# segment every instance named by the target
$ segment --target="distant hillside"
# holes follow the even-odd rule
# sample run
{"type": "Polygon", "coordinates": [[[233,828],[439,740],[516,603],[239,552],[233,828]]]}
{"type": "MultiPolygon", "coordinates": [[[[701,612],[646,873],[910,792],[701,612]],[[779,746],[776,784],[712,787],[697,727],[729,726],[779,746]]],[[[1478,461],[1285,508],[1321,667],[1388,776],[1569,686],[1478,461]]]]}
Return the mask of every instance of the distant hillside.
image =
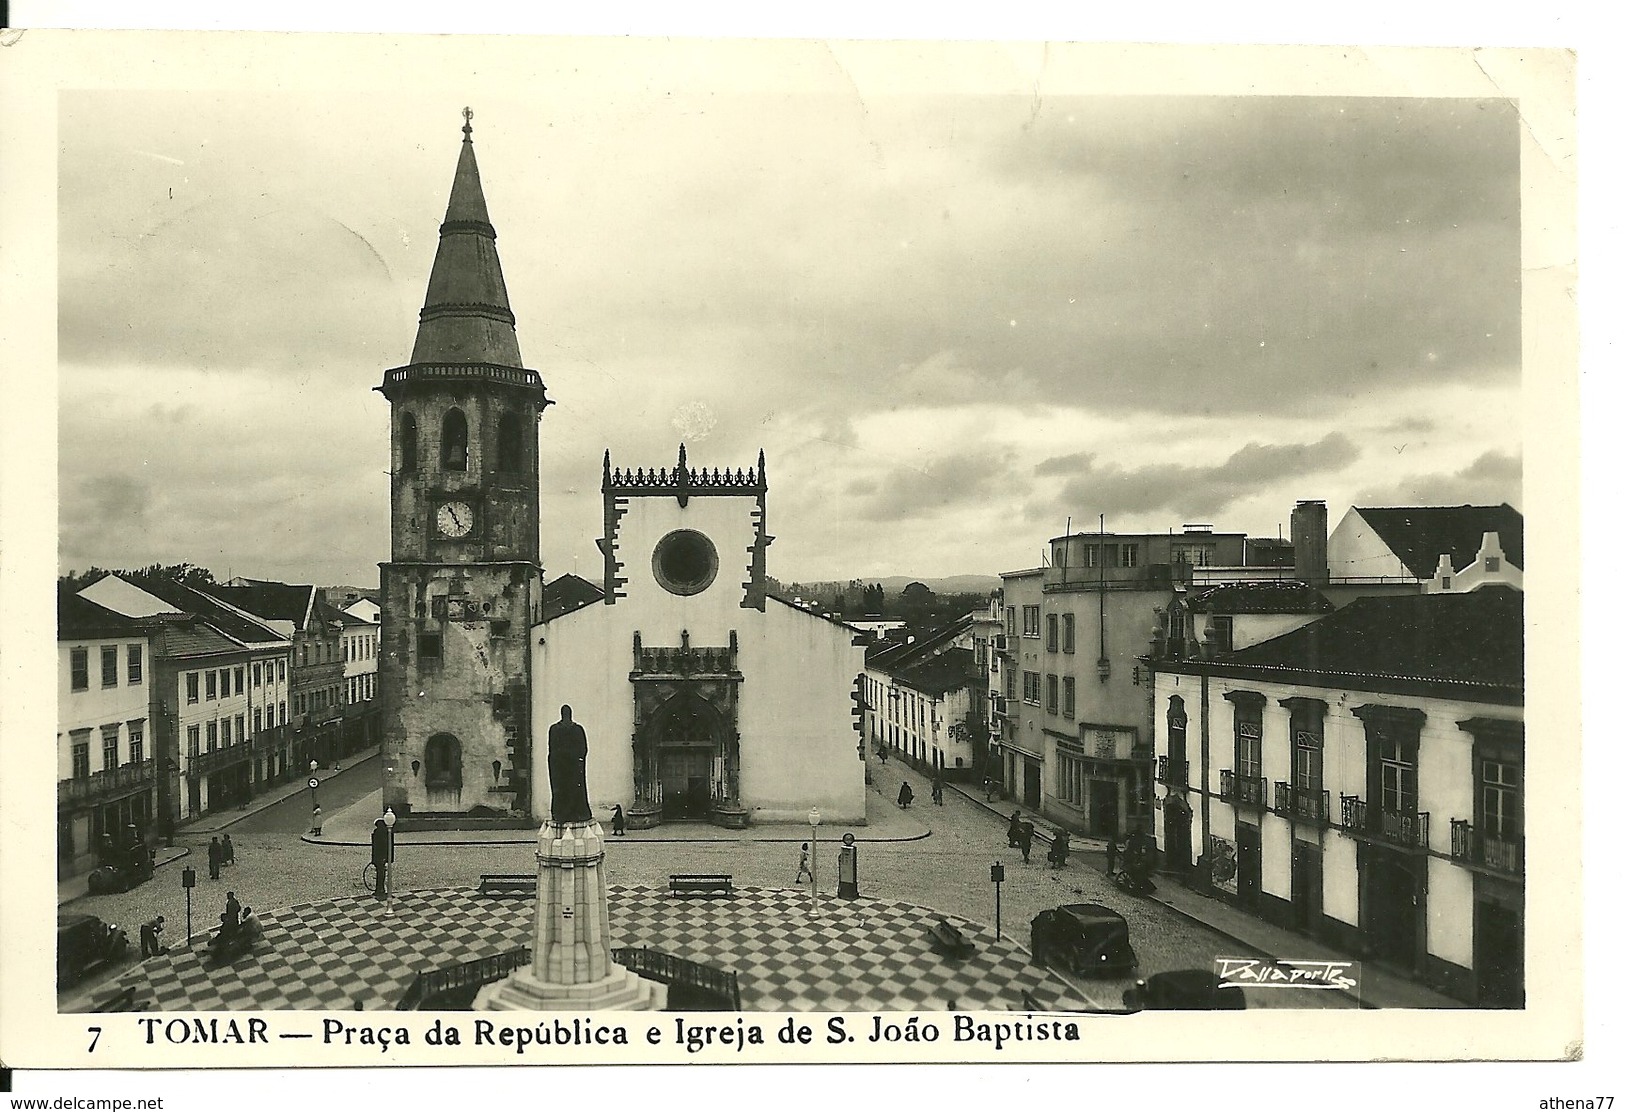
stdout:
{"type": "Polygon", "coordinates": [[[959,575],[943,578],[884,577],[877,580],[864,579],[866,583],[878,582],[889,596],[899,593],[911,582],[921,582],[938,595],[974,593],[987,594],[1001,585],[1000,577],[989,575],[959,575]]]}

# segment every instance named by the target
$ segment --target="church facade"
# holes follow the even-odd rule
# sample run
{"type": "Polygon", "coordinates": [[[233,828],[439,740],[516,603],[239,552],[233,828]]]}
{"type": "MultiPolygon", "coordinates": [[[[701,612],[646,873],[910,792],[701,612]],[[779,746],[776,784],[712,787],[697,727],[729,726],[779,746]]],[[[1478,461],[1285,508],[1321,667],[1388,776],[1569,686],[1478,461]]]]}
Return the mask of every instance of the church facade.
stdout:
{"type": "Polygon", "coordinates": [[[539,624],[533,646],[537,722],[553,721],[561,703],[570,705],[589,731],[588,789],[596,812],[621,804],[632,828],[688,819],[735,827],[758,821],[804,822],[811,807],[831,822],[853,825],[864,822],[864,767],[855,717],[863,657],[858,631],[780,600],[767,592],[766,460],[760,452],[754,468],[692,468],[681,446],[675,468],[616,469],[606,452],[603,468],[605,598],[539,624]]]}
{"type": "Polygon", "coordinates": [[[391,405],[391,560],[383,565],[379,668],[386,801],[409,827],[534,824],[549,815],[546,734],[566,704],[588,734],[588,802],[601,819],[619,803],[634,828],[690,819],[735,827],[754,821],[803,821],[814,806],[832,823],[864,822],[864,770],[855,718],[863,657],[856,630],[775,599],[767,592],[766,459],[742,468],[693,468],[679,445],[676,467],[618,469],[604,456],[604,598],[579,608],[543,617],[537,424],[549,402],[539,373],[523,366],[467,123],[410,364],[387,371],[380,389],[391,405]]]}

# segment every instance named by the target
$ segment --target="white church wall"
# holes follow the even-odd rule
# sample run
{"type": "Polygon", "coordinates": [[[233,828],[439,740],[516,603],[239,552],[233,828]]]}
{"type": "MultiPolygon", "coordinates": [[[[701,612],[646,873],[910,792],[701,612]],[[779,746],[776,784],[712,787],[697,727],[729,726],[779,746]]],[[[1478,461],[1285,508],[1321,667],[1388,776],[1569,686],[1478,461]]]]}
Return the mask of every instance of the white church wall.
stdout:
{"type": "Polygon", "coordinates": [[[752,821],[805,823],[808,809],[817,806],[826,822],[857,826],[865,821],[864,766],[858,752],[859,735],[852,727],[852,686],[863,669],[863,649],[852,646],[853,632],[770,599],[765,615],[743,610],[759,620],[741,631],[741,667],[745,674],[740,711],[742,797],[752,809],[752,821]]]}
{"type": "Polygon", "coordinates": [[[744,583],[750,578],[751,550],[755,540],[755,496],[696,496],[682,508],[674,497],[632,497],[616,535],[616,555],[623,565],[624,595],[608,610],[636,611],[644,644],[677,646],[682,630],[687,629],[694,645],[726,645],[729,630],[739,628],[744,583]],[[716,548],[719,569],[710,585],[695,595],[675,595],[659,584],[653,573],[653,554],[661,539],[676,529],[690,529],[705,535],[716,548]]]}

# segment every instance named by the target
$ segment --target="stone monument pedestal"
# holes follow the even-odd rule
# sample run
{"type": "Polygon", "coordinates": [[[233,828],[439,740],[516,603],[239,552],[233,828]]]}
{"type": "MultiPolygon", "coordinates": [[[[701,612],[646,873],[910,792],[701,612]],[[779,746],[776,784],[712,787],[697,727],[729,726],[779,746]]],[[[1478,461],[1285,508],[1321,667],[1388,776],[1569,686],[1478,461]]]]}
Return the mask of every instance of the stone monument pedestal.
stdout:
{"type": "Polygon", "coordinates": [[[607,881],[603,870],[604,836],[598,822],[543,823],[537,847],[537,893],[530,965],[480,990],[472,1006],[477,1010],[584,1011],[593,1010],[660,1010],[666,1003],[667,986],[641,977],[611,961],[608,930],[607,881]]]}

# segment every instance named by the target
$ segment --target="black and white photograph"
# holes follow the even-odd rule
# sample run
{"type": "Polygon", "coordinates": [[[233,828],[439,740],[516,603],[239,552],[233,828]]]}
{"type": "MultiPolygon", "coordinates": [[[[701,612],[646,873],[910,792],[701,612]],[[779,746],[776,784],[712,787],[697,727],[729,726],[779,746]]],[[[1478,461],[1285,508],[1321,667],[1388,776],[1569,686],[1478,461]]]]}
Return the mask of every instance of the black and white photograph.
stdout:
{"type": "Polygon", "coordinates": [[[1558,1060],[1580,1040],[1578,604],[1552,585],[1578,576],[1578,346],[1574,322],[1574,57],[1564,52],[865,41],[106,33],[71,40],[76,78],[35,97],[49,141],[25,188],[53,217],[39,357],[10,370],[55,384],[7,422],[44,489],[30,523],[8,510],[9,597],[28,595],[30,671],[6,679],[34,726],[26,755],[6,737],[7,804],[29,797],[6,838],[7,1065],[406,1064],[431,1020],[469,1044],[433,1064],[774,1060],[801,1019],[805,1062],[1558,1060]]]}

